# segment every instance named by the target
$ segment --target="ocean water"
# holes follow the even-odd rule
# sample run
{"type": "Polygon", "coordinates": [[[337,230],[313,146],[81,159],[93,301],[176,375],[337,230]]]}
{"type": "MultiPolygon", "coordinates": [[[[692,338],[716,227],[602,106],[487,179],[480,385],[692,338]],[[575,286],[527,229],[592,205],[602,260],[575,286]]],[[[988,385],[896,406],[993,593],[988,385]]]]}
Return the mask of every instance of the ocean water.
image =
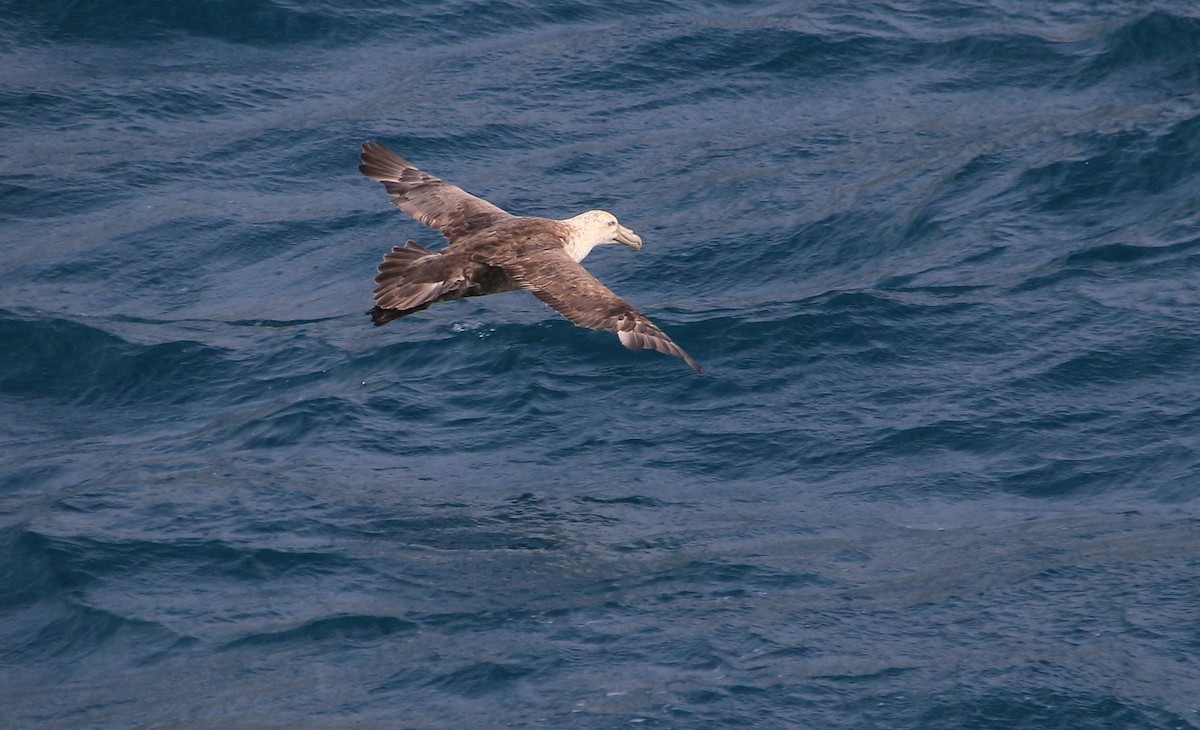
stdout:
{"type": "Polygon", "coordinates": [[[109,2],[6,0],[0,13],[0,722],[5,728],[826,728],[1200,728],[1200,12],[1195,3],[888,0],[881,2],[446,2],[293,0],[109,2]],[[378,138],[426,169],[516,213],[561,217],[603,206],[644,237],[644,249],[600,248],[586,262],[598,277],[654,319],[705,368],[698,377],[676,358],[622,348],[613,336],[577,328],[523,292],[449,303],[375,329],[365,315],[381,253],[409,237],[433,247],[440,237],[403,215],[356,168],[359,143],[378,138]]]}

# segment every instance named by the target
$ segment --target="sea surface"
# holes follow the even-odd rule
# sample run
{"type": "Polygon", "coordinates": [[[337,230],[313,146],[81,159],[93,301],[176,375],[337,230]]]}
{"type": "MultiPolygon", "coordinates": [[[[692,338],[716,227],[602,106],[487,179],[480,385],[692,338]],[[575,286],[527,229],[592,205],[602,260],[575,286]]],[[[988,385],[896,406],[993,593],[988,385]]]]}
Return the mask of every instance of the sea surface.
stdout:
{"type": "Polygon", "coordinates": [[[1200,5],[1187,1],[884,0],[876,2],[253,0],[3,0],[0,10],[0,725],[6,728],[1200,728],[1200,5]],[[645,248],[601,247],[587,261],[590,271],[658,323],[705,368],[698,376],[677,358],[623,348],[612,334],[579,329],[524,292],[447,303],[376,329],[365,315],[381,253],[409,238],[436,247],[442,239],[391,206],[382,187],[357,173],[358,146],[377,138],[433,173],[516,213],[560,217],[604,207],[644,237],[645,248]]]}

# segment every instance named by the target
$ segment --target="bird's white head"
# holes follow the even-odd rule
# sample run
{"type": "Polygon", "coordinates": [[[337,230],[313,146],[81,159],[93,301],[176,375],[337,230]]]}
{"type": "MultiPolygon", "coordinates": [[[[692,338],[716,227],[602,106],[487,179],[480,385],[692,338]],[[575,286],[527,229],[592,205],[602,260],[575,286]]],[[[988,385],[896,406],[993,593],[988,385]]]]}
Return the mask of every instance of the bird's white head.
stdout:
{"type": "Polygon", "coordinates": [[[602,210],[591,210],[563,221],[571,230],[572,234],[566,248],[569,255],[578,262],[588,255],[594,246],[606,244],[619,243],[639,250],[642,245],[642,239],[630,229],[621,225],[613,214],[602,210]]]}

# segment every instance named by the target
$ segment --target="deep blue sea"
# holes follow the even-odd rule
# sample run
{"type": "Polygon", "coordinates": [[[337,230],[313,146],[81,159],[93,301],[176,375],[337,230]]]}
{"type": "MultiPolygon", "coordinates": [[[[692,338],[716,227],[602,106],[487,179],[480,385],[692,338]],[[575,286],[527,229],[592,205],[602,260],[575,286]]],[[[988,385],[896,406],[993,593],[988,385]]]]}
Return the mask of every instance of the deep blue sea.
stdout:
{"type": "Polygon", "coordinates": [[[1183,1],[885,0],[874,2],[255,0],[2,0],[0,10],[0,699],[3,728],[943,728],[1200,728],[1200,5],[1183,1]],[[408,238],[439,247],[442,238],[391,206],[382,187],[358,174],[358,146],[377,138],[429,171],[518,214],[564,217],[603,207],[643,236],[645,248],[601,247],[586,261],[590,271],[659,324],[705,368],[698,376],[677,358],[626,349],[611,334],[579,329],[524,292],[445,303],[376,329],[366,315],[381,254],[408,238]]]}

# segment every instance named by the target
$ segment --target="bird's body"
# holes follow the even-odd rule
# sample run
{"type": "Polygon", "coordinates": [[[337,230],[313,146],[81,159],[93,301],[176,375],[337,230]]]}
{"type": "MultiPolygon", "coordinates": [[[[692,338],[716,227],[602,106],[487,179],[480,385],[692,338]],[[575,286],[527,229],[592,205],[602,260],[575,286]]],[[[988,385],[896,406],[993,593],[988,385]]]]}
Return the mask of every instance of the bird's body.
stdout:
{"type": "Polygon", "coordinates": [[[640,249],[642,240],[605,211],[591,211],[563,220],[516,216],[424,172],[379,143],[369,142],[362,144],[360,172],[384,185],[394,204],[420,222],[443,232],[450,245],[439,251],[431,251],[411,241],[386,253],[376,278],[375,306],[370,313],[376,326],[421,310],[437,302],[524,289],[579,326],[613,331],[627,348],[649,348],[681,358],[699,373],[697,364],[652,322],[594,278],[579,264],[597,244],[620,243],[640,249]]]}

